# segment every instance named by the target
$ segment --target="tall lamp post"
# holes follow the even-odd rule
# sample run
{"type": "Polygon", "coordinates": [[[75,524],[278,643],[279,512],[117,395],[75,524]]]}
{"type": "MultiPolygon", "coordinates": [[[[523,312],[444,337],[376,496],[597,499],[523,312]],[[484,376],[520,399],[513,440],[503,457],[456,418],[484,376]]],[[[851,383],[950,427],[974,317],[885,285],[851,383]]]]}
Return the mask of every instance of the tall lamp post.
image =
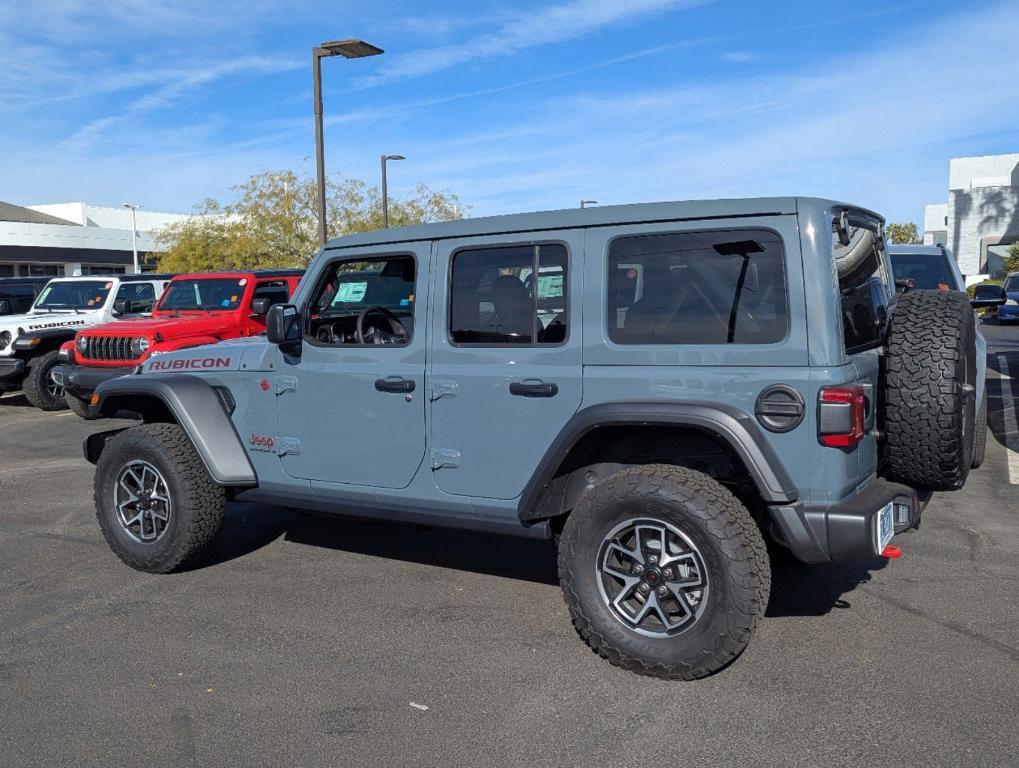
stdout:
{"type": "Polygon", "coordinates": [[[380,156],[381,174],[382,207],[383,211],[383,228],[389,228],[388,203],[387,165],[390,160],[397,161],[407,159],[403,156],[397,154],[389,155],[384,154],[380,156]]]}
{"type": "Polygon", "coordinates": [[[133,264],[134,274],[139,274],[139,266],[136,231],[137,230],[136,221],[136,212],[140,205],[132,203],[125,203],[121,206],[131,210],[131,217],[132,225],[131,230],[132,238],[133,264]]]}
{"type": "Polygon", "coordinates": [[[339,55],[349,59],[375,56],[383,53],[382,49],[358,39],[350,39],[323,43],[313,48],[314,109],[316,129],[316,152],[319,229],[319,244],[324,245],[327,239],[326,202],[323,136],[323,117],[321,83],[321,58],[339,55]]]}

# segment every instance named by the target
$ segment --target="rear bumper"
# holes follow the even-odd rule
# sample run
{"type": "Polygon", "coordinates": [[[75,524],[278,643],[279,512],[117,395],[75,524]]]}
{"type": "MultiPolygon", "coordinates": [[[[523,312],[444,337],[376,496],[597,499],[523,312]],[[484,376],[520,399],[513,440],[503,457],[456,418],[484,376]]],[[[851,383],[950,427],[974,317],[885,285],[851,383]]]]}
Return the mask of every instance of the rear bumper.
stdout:
{"type": "Polygon", "coordinates": [[[53,368],[51,375],[55,382],[63,384],[65,390],[77,396],[82,397],[89,395],[102,383],[108,380],[133,373],[135,366],[123,367],[93,367],[68,364],[61,364],[53,368]]]}
{"type": "Polygon", "coordinates": [[[873,558],[881,554],[877,548],[877,519],[879,510],[891,503],[895,503],[893,517],[896,535],[911,528],[917,527],[928,497],[920,497],[913,488],[877,478],[866,489],[831,505],[797,504],[769,507],[777,535],[801,561],[812,563],[873,558]]]}
{"type": "Polygon", "coordinates": [[[12,379],[19,379],[23,376],[25,367],[25,361],[18,358],[6,357],[8,358],[0,358],[0,382],[12,379]]]}

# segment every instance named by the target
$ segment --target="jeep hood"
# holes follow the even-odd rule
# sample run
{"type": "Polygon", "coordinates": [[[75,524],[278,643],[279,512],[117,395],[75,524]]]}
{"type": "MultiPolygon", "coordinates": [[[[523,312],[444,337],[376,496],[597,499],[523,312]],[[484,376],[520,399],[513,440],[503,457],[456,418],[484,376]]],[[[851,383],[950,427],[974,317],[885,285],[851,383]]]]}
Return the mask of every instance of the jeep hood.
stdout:
{"type": "Polygon", "coordinates": [[[27,330],[38,330],[33,326],[46,327],[56,327],[60,325],[73,324],[73,321],[94,315],[95,310],[83,310],[77,313],[73,311],[38,312],[25,313],[0,317],[0,331],[10,331],[16,335],[18,327],[27,330]]]}
{"type": "Polygon", "coordinates": [[[260,361],[265,357],[266,350],[270,346],[264,336],[231,339],[214,344],[209,344],[151,356],[144,364],[143,372],[185,372],[189,373],[233,371],[240,370],[243,365],[246,370],[261,370],[263,366],[260,361]]]}
{"type": "Polygon", "coordinates": [[[231,314],[214,315],[202,314],[146,318],[123,321],[118,321],[89,329],[88,335],[145,336],[152,339],[158,334],[164,340],[168,341],[195,336],[211,336],[215,337],[232,329],[235,325],[231,314]]]}

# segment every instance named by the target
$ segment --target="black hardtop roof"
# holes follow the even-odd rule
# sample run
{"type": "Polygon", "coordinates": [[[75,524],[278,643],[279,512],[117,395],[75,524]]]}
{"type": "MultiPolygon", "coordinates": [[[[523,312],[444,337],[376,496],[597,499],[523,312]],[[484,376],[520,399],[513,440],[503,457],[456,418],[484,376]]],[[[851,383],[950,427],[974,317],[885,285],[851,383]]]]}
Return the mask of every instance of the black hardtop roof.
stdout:
{"type": "Polygon", "coordinates": [[[228,275],[247,276],[252,276],[256,278],[288,277],[291,276],[303,276],[306,271],[302,269],[264,269],[251,271],[239,270],[228,270],[186,273],[169,276],[172,277],[200,277],[205,275],[216,276],[228,275]]]}
{"type": "Polygon", "coordinates": [[[23,276],[13,277],[8,276],[4,277],[0,277],[0,285],[34,284],[41,283],[43,284],[54,278],[50,276],[23,276]]]}

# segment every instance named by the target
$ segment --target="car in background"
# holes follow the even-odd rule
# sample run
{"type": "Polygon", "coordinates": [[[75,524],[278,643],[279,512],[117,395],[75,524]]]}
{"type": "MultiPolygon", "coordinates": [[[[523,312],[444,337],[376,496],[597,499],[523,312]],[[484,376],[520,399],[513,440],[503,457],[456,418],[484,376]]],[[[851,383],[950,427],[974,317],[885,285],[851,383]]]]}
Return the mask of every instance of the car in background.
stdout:
{"type": "Polygon", "coordinates": [[[0,278],[0,316],[25,313],[29,311],[38,295],[51,278],[47,277],[13,277],[9,278],[0,278]]]}
{"type": "Polygon", "coordinates": [[[53,379],[64,389],[67,406],[80,417],[89,418],[88,402],[94,389],[103,381],[130,373],[151,358],[173,351],[217,343],[223,340],[249,337],[265,334],[265,315],[273,305],[289,302],[303,274],[303,270],[259,270],[261,271],[201,273],[178,275],[169,284],[148,318],[130,323],[114,322],[87,328],[62,346],[59,364],[52,370],[53,379]]]}
{"type": "MultiPolygon", "coordinates": [[[[895,284],[898,290],[933,290],[966,292],[965,278],[962,274],[954,257],[946,247],[940,245],[890,245],[888,251],[895,284]]],[[[987,344],[978,322],[975,328],[976,366],[975,385],[976,421],[973,430],[975,448],[972,467],[977,468],[983,460],[987,421],[986,392],[985,393],[987,344]]],[[[974,308],[985,306],[978,298],[973,303],[974,308]]]]}
{"type": "Polygon", "coordinates": [[[1013,272],[1008,275],[1005,280],[1002,287],[1005,294],[1005,302],[998,305],[997,314],[999,324],[1003,325],[1019,321],[1019,272],[1013,272]]]}

